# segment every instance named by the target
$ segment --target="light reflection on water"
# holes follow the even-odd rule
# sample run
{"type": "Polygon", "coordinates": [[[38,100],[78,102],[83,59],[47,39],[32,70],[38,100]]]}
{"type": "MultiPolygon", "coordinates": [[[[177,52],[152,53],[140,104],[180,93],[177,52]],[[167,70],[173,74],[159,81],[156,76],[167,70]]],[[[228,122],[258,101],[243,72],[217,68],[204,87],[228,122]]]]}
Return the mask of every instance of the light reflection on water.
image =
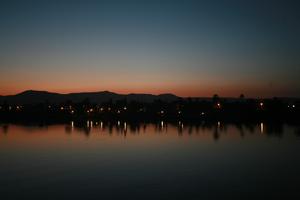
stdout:
{"type": "Polygon", "coordinates": [[[179,121],[172,123],[161,121],[154,123],[132,123],[124,121],[107,122],[103,121],[92,121],[78,122],[72,121],[66,124],[31,126],[8,124],[1,124],[0,133],[0,191],[1,197],[9,196],[12,198],[0,198],[5,199],[46,197],[50,199],[166,199],[192,199],[222,197],[256,197],[300,196],[297,188],[300,177],[300,153],[299,127],[283,124],[274,124],[262,122],[255,124],[227,124],[221,121],[211,123],[202,121],[196,124],[179,121]]]}
{"type": "Polygon", "coordinates": [[[10,132],[15,132],[15,128],[19,128],[21,127],[29,132],[35,130],[35,131],[47,129],[53,129],[55,128],[60,129],[64,128],[65,132],[69,134],[72,133],[78,134],[82,133],[89,137],[92,134],[98,134],[100,133],[114,135],[122,135],[126,136],[127,133],[134,135],[142,132],[144,133],[148,132],[153,133],[177,134],[178,136],[193,135],[200,137],[206,134],[211,135],[213,139],[218,140],[223,134],[224,138],[228,134],[238,136],[242,138],[246,135],[259,133],[268,135],[269,136],[273,136],[282,137],[286,131],[295,133],[296,136],[299,135],[299,126],[290,126],[283,124],[267,124],[263,122],[256,124],[228,124],[218,121],[214,123],[207,123],[203,122],[195,124],[186,123],[179,121],[176,123],[168,123],[164,121],[160,121],[157,123],[129,123],[125,121],[108,122],[98,121],[92,121],[88,120],[85,124],[72,121],[68,124],[52,125],[41,125],[37,126],[31,125],[24,125],[2,124],[1,127],[0,133],[7,134],[10,132]]]}

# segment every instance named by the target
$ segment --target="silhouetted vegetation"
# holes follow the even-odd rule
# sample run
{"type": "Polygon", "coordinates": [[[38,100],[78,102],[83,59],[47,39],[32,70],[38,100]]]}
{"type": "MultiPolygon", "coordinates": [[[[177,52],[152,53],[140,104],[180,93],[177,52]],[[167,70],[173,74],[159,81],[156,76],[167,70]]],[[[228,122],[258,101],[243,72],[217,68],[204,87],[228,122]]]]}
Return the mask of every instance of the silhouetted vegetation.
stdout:
{"type": "Polygon", "coordinates": [[[35,104],[23,104],[18,105],[5,102],[0,105],[0,120],[29,120],[40,119],[51,120],[78,119],[102,119],[106,120],[123,119],[134,121],[153,120],[160,120],[162,119],[170,121],[179,120],[187,120],[191,121],[204,120],[240,121],[259,121],[263,120],[296,121],[299,117],[299,113],[300,104],[298,100],[292,102],[277,98],[269,99],[246,99],[242,93],[239,98],[233,99],[221,98],[216,94],[210,99],[189,98],[185,99],[182,98],[171,102],[163,101],[159,99],[149,103],[134,101],[127,102],[126,98],[115,101],[111,100],[97,104],[90,102],[88,98],[79,103],[75,103],[70,100],[57,104],[51,104],[47,102],[35,104]]]}

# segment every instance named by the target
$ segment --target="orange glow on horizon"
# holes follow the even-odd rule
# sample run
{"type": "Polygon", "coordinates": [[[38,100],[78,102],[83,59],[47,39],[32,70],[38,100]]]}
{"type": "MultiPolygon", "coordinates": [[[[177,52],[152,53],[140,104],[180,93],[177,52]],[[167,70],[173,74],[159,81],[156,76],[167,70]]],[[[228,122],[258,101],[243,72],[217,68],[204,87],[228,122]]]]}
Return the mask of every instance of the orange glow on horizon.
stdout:
{"type": "Polygon", "coordinates": [[[103,87],[83,87],[83,86],[63,88],[57,87],[54,85],[42,85],[39,87],[34,86],[36,85],[22,86],[12,85],[8,87],[0,86],[0,95],[14,95],[22,92],[28,90],[32,90],[45,91],[64,94],[82,92],[91,92],[108,91],[120,94],[128,94],[132,93],[141,94],[152,94],[156,95],[160,94],[169,93],[182,97],[211,97],[215,94],[217,94],[221,97],[238,97],[243,93],[247,99],[247,97],[261,98],[279,96],[285,96],[281,89],[275,90],[270,90],[257,86],[230,85],[226,86],[221,86],[212,84],[202,85],[190,84],[182,85],[178,84],[170,85],[172,84],[160,85],[156,84],[152,85],[140,84],[141,85],[130,85],[121,87],[116,85],[109,87],[101,86],[103,87]]]}

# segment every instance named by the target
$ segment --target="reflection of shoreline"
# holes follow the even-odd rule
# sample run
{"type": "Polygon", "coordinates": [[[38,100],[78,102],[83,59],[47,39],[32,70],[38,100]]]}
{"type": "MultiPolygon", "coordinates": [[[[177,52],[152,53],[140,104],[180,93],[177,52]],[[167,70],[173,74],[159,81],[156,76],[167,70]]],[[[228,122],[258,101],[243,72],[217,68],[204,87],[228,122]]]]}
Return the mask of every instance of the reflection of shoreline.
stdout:
{"type": "MultiPolygon", "coordinates": [[[[186,123],[179,121],[176,123],[161,121],[154,123],[135,123],[123,121],[113,121],[109,122],[89,120],[85,122],[78,122],[72,121],[66,124],[61,124],[58,126],[63,126],[67,134],[82,133],[88,137],[90,134],[99,133],[108,133],[106,134],[126,137],[128,134],[132,135],[147,134],[151,133],[158,134],[166,134],[175,133],[179,136],[188,136],[201,135],[203,133],[209,133],[214,140],[218,140],[224,135],[233,130],[242,138],[248,135],[258,134],[263,135],[270,136],[283,137],[284,129],[287,124],[275,123],[267,123],[263,122],[257,123],[240,124],[226,123],[220,121],[214,122],[207,122],[203,121],[198,123],[186,123]]],[[[19,126],[29,130],[27,131],[44,129],[52,126],[53,125],[38,125],[40,126],[28,125],[30,126],[21,125],[19,126]]],[[[0,125],[2,134],[10,134],[10,124],[2,124],[0,125]]],[[[291,126],[295,130],[293,131],[297,136],[300,135],[300,126],[291,126]]]]}

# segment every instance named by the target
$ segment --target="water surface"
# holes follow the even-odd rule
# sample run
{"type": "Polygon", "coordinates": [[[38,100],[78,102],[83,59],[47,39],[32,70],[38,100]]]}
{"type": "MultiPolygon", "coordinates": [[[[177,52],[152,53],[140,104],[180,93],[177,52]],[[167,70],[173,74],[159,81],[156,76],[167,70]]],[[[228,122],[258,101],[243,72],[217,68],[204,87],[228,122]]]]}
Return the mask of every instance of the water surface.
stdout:
{"type": "Polygon", "coordinates": [[[163,121],[151,124],[132,124],[120,121],[112,123],[96,121],[88,121],[80,124],[73,122],[67,124],[31,126],[8,124],[1,124],[0,135],[0,193],[1,199],[147,199],[209,199],[217,197],[237,197],[241,198],[268,197],[300,197],[299,187],[300,179],[300,130],[298,126],[259,123],[255,124],[225,124],[221,122],[207,124],[203,123],[193,125],[180,122],[172,124],[163,121]]]}

